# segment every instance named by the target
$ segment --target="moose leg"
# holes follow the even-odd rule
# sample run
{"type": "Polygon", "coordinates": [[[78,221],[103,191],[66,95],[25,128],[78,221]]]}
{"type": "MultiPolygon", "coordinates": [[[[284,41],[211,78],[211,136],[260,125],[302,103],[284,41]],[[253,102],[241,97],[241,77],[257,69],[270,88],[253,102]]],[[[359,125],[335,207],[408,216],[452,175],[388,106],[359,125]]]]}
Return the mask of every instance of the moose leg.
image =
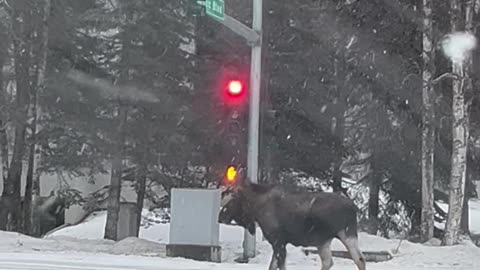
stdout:
{"type": "Polygon", "coordinates": [[[280,246],[273,247],[273,252],[269,268],[269,270],[275,270],[279,269],[282,270],[286,270],[285,265],[286,253],[286,249],[284,245],[280,246]]]}
{"type": "Polygon", "coordinates": [[[286,270],[286,247],[287,246],[283,245],[279,248],[278,257],[278,261],[279,269],[282,270],[286,270]]]}
{"type": "Polygon", "coordinates": [[[332,253],[330,248],[332,240],[330,240],[318,247],[318,252],[321,259],[322,266],[321,270],[329,270],[333,265],[332,253]]]}
{"type": "Polygon", "coordinates": [[[277,252],[274,248],[271,260],[269,267],[269,270],[277,270],[278,268],[278,257],[277,252]]]}
{"type": "Polygon", "coordinates": [[[358,245],[358,237],[355,235],[349,235],[347,236],[346,232],[342,230],[337,235],[340,240],[345,246],[350,254],[350,255],[357,266],[358,270],[366,270],[366,264],[365,259],[358,245]]]}

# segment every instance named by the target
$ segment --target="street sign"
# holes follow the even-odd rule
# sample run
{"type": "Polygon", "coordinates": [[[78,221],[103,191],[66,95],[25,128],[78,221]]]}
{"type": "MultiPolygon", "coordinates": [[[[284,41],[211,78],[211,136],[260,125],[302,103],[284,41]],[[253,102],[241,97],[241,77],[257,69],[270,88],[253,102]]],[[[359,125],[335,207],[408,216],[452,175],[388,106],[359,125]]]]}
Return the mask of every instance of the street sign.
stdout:
{"type": "Polygon", "coordinates": [[[224,4],[224,0],[206,0],[205,2],[206,14],[212,17],[220,20],[224,20],[225,9],[224,4]]]}

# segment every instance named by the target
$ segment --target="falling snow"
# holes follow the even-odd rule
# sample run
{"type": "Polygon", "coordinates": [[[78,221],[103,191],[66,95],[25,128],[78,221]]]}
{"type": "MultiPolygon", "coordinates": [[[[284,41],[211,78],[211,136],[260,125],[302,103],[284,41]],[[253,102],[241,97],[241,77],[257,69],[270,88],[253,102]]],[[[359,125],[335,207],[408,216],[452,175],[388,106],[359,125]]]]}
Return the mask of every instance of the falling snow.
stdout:
{"type": "Polygon", "coordinates": [[[468,57],[472,50],[476,48],[477,42],[476,38],[471,33],[465,32],[454,32],[456,33],[449,34],[444,37],[441,43],[443,53],[454,63],[461,66],[468,57]]]}

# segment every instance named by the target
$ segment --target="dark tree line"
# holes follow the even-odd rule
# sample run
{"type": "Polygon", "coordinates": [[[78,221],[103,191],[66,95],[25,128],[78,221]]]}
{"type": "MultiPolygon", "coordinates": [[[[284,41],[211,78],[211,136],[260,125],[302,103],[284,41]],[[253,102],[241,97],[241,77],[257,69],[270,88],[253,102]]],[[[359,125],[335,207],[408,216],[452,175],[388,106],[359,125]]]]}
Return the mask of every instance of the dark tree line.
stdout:
{"type": "MultiPolygon", "coordinates": [[[[223,174],[219,125],[221,109],[215,101],[217,76],[225,69],[248,70],[250,52],[247,44],[220,24],[207,17],[195,1],[142,0],[136,1],[15,0],[2,2],[0,10],[0,64],[4,71],[0,75],[1,86],[0,135],[3,187],[0,216],[0,228],[39,235],[34,227],[40,175],[48,173],[83,177],[93,181],[98,174],[111,174],[111,185],[87,198],[79,197],[76,191],[64,187],[58,195],[68,202],[107,207],[109,217],[104,237],[116,239],[116,223],[122,183],[131,183],[138,193],[137,208],[142,210],[144,198],[163,204],[150,187],[158,185],[168,193],[172,187],[205,187],[216,184],[223,174]],[[20,195],[22,174],[27,178],[26,193],[20,195]]],[[[440,50],[441,38],[453,30],[450,4],[414,0],[388,1],[314,1],[308,0],[278,1],[266,0],[264,6],[263,64],[260,168],[262,181],[295,186],[297,177],[312,178],[346,194],[367,186],[369,196],[363,219],[370,233],[404,230],[391,217],[400,213],[399,204],[405,208],[409,234],[425,241],[433,236],[433,207],[442,215],[430,198],[448,200],[452,166],[452,88],[456,80],[444,75],[452,73],[452,65],[440,50]],[[341,179],[352,175],[353,168],[362,168],[357,184],[348,188],[341,179]],[[382,206],[381,195],[388,196],[388,203],[382,206]]],[[[476,141],[478,136],[477,57],[475,51],[468,73],[472,88],[464,94],[469,103],[468,134],[466,142],[476,141]]],[[[473,180],[478,178],[477,148],[468,142],[465,210],[474,192],[473,180]]],[[[476,32],[477,15],[466,1],[459,1],[461,12],[455,29],[476,32]]],[[[247,24],[251,22],[251,5],[249,1],[233,0],[227,2],[227,13],[247,24]]],[[[463,231],[468,232],[467,212],[463,211],[463,231]]]]}

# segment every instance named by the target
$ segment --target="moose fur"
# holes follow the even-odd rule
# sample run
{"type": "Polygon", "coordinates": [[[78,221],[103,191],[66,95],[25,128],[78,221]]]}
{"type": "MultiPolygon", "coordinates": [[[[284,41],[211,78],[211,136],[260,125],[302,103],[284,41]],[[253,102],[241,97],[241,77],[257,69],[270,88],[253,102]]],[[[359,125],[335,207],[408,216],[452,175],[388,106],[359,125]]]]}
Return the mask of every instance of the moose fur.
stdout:
{"type": "Polygon", "coordinates": [[[289,191],[277,186],[267,186],[245,182],[225,193],[228,197],[219,217],[220,222],[229,223],[233,220],[253,234],[256,222],[261,229],[266,240],[271,244],[273,251],[269,270],[285,270],[286,250],[286,244],[305,247],[316,246],[322,261],[322,270],[329,270],[333,265],[332,255],[330,247],[332,240],[337,237],[346,247],[359,270],[365,270],[366,266],[364,257],[358,246],[357,225],[357,209],[352,200],[339,193],[320,192],[316,193],[305,191],[289,191]]]}

